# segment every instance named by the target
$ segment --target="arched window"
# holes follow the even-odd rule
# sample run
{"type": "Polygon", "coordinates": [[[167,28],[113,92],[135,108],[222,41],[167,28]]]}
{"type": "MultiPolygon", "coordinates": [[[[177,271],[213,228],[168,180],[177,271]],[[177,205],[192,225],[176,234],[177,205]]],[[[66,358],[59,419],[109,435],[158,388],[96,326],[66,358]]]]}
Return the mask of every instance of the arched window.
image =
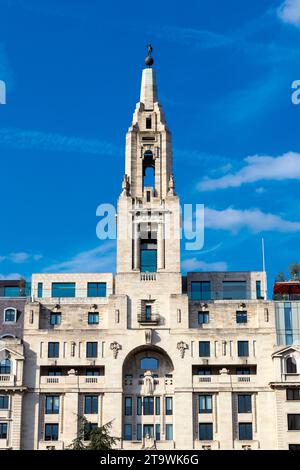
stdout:
{"type": "Polygon", "coordinates": [[[15,323],[17,318],[17,312],[15,308],[6,308],[4,311],[4,322],[7,323],[15,323]]]}
{"type": "Polygon", "coordinates": [[[4,359],[0,361],[0,374],[11,374],[11,361],[8,359],[4,359]]]}
{"type": "Polygon", "coordinates": [[[296,361],[294,357],[289,357],[286,361],[286,372],[289,373],[297,373],[297,365],[296,361]]]}
{"type": "Polygon", "coordinates": [[[150,357],[145,357],[141,359],[140,364],[140,368],[146,370],[154,370],[158,369],[158,361],[156,358],[150,357]]]}
{"type": "Polygon", "coordinates": [[[151,151],[147,151],[144,153],[143,166],[143,187],[148,187],[155,188],[155,163],[154,159],[153,154],[151,151]]]}

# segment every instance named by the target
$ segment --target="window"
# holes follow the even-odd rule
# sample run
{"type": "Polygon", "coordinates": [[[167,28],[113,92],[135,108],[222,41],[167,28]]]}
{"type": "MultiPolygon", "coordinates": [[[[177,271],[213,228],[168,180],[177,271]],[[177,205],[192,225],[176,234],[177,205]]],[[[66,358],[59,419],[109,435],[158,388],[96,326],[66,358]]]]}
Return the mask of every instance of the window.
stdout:
{"type": "Polygon", "coordinates": [[[252,411],[251,399],[251,395],[238,395],[238,413],[251,413],[252,411]]]}
{"type": "Polygon", "coordinates": [[[59,342],[49,342],[48,345],[48,358],[58,358],[59,356],[59,342]]]}
{"type": "Polygon", "coordinates": [[[124,427],[124,440],[131,441],[132,439],[132,425],[130,424],[125,424],[124,427]]]}
{"type": "Polygon", "coordinates": [[[208,324],[209,322],[209,312],[205,311],[207,312],[198,312],[198,324],[200,325],[204,324],[208,324]]]}
{"type": "Polygon", "coordinates": [[[199,440],[209,441],[213,440],[213,423],[199,423],[199,440]]]}
{"type": "Polygon", "coordinates": [[[157,270],[157,240],[142,240],[141,242],[140,259],[140,268],[141,272],[156,272],[157,270]]]}
{"type": "Polygon", "coordinates": [[[289,357],[286,361],[286,372],[289,373],[297,373],[297,365],[296,361],[294,357],[289,357]]]}
{"type": "Polygon", "coordinates": [[[199,395],[199,413],[212,413],[212,395],[199,395]]]}
{"type": "Polygon", "coordinates": [[[156,397],[155,400],[155,413],[156,415],[160,415],[160,397],[156,397]]]}
{"type": "Polygon", "coordinates": [[[87,342],[86,345],[86,357],[89,358],[96,358],[98,354],[98,343],[96,342],[87,342]]]}
{"type": "Polygon", "coordinates": [[[155,427],[155,435],[156,441],[160,441],[160,424],[156,424],[155,427]]]}
{"type": "Polygon", "coordinates": [[[16,286],[13,286],[9,287],[4,287],[4,297],[20,297],[20,288],[16,286]]]}
{"type": "Polygon", "coordinates": [[[148,202],[152,201],[151,200],[151,191],[147,191],[146,196],[147,203],[148,202]]]}
{"type": "Polygon", "coordinates": [[[0,360],[0,374],[11,374],[11,361],[8,359],[4,359],[0,360]]]}
{"type": "Polygon", "coordinates": [[[139,397],[137,399],[137,415],[140,416],[142,415],[142,399],[143,398],[139,397]]]}
{"type": "Polygon", "coordinates": [[[202,357],[210,357],[210,342],[208,341],[200,341],[199,344],[199,356],[202,357]]]}
{"type": "Polygon", "coordinates": [[[288,414],[288,430],[300,430],[300,414],[288,414]]]}
{"type": "Polygon", "coordinates": [[[39,282],[38,285],[37,290],[37,294],[38,298],[42,298],[43,296],[43,283],[39,282]]]}
{"type": "Polygon", "coordinates": [[[247,311],[237,311],[236,314],[236,323],[239,324],[243,324],[247,323],[247,311]]]}
{"type": "Polygon", "coordinates": [[[247,299],[246,282],[244,281],[223,281],[223,299],[226,300],[240,300],[247,299]]]}
{"type": "Polygon", "coordinates": [[[98,396],[96,395],[85,395],[84,400],[84,413],[87,414],[98,414],[98,396]]]}
{"type": "Polygon", "coordinates": [[[209,281],[196,281],[192,282],[191,283],[191,300],[197,301],[198,300],[210,300],[211,298],[211,285],[209,281]]]}
{"type": "Polygon", "coordinates": [[[49,369],[48,372],[48,376],[61,376],[63,375],[61,370],[59,369],[49,369]]]}
{"type": "Polygon", "coordinates": [[[57,298],[68,298],[75,297],[76,285],[75,283],[52,283],[52,297],[57,298]]]}
{"type": "Polygon", "coordinates": [[[136,429],[136,440],[141,441],[142,439],[142,426],[139,422],[139,424],[137,424],[136,429]]]}
{"type": "Polygon", "coordinates": [[[144,397],[143,402],[143,414],[146,415],[153,415],[154,413],[154,397],[144,397]]]}
{"type": "Polygon", "coordinates": [[[263,299],[261,291],[261,281],[257,280],[259,281],[256,281],[256,298],[259,299],[263,299]]]}
{"type": "Polygon", "coordinates": [[[91,423],[89,422],[85,424],[84,429],[84,441],[89,441],[91,436],[92,431],[98,428],[98,424],[96,423],[91,423]]]}
{"type": "Polygon", "coordinates": [[[7,323],[15,323],[17,319],[17,310],[13,308],[8,308],[4,310],[4,322],[7,323]]]}
{"type": "Polygon", "coordinates": [[[289,444],[289,450],[298,450],[299,452],[300,448],[300,444],[289,444]]]}
{"type": "Polygon", "coordinates": [[[205,375],[212,375],[212,370],[211,368],[203,367],[199,367],[197,370],[197,374],[202,376],[205,375]]]}
{"type": "Polygon", "coordinates": [[[132,397],[125,397],[125,416],[131,416],[132,414],[132,397]]]}
{"type": "Polygon", "coordinates": [[[239,440],[252,440],[253,438],[252,423],[239,423],[239,440]]]}
{"type": "Polygon", "coordinates": [[[7,395],[0,395],[0,410],[7,410],[9,407],[9,396],[7,395]]]}
{"type": "Polygon", "coordinates": [[[250,373],[250,368],[248,367],[238,367],[240,368],[236,368],[236,375],[250,375],[251,371],[250,373]]]}
{"type": "Polygon", "coordinates": [[[288,389],[286,390],[286,394],[287,400],[293,400],[297,401],[300,400],[300,389],[298,388],[291,388],[293,389],[288,389]]]}
{"type": "Polygon", "coordinates": [[[166,440],[173,440],[173,425],[171,424],[166,424],[166,440]]]}
{"type": "Polygon", "coordinates": [[[140,364],[140,368],[146,370],[157,370],[158,368],[158,361],[156,358],[150,357],[145,357],[141,359],[140,364]]]}
{"type": "Polygon", "coordinates": [[[45,409],[45,413],[48,414],[58,414],[59,412],[59,397],[58,395],[54,395],[52,396],[46,396],[45,409]]]}
{"type": "Polygon", "coordinates": [[[46,425],[45,423],[45,441],[57,441],[58,439],[58,425],[56,422],[55,424],[51,423],[47,423],[46,425]]]}
{"type": "Polygon", "coordinates": [[[55,325],[60,325],[61,323],[61,313],[51,313],[50,318],[50,325],[54,326],[55,325]]]}
{"type": "Polygon", "coordinates": [[[8,430],[8,426],[7,423],[0,423],[0,439],[7,439],[8,430]]]}
{"type": "Polygon", "coordinates": [[[150,305],[146,305],[145,308],[145,319],[147,320],[151,320],[152,306],[150,305]]]}
{"type": "Polygon", "coordinates": [[[293,319],[292,321],[293,313],[292,304],[288,302],[284,302],[284,317],[285,337],[285,341],[286,345],[290,345],[293,344],[294,340],[293,335],[293,319]]]}
{"type": "Polygon", "coordinates": [[[88,324],[90,325],[94,325],[99,324],[99,313],[97,313],[89,312],[88,315],[88,324]]]}
{"type": "Polygon", "coordinates": [[[238,341],[238,356],[241,357],[248,357],[249,355],[249,345],[248,341],[238,341]]]}
{"type": "Polygon", "coordinates": [[[146,129],[151,129],[152,127],[152,121],[151,117],[146,117],[146,129]]]}
{"type": "Polygon", "coordinates": [[[86,369],[85,374],[87,376],[97,376],[104,375],[104,370],[103,370],[96,368],[88,368],[90,369],[86,369]]]}
{"type": "Polygon", "coordinates": [[[165,399],[166,415],[172,415],[173,413],[173,398],[171,397],[166,397],[165,399]]]}
{"type": "Polygon", "coordinates": [[[106,283],[104,282],[94,282],[92,283],[88,283],[87,290],[88,294],[86,295],[89,297],[106,297],[106,283]]]}

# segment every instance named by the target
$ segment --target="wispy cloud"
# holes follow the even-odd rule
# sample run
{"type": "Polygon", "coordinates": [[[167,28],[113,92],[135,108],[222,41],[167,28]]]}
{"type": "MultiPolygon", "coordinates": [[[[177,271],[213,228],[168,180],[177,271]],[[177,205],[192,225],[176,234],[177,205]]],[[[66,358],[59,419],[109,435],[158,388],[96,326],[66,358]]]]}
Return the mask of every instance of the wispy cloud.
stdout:
{"type": "Polygon", "coordinates": [[[18,280],[20,279],[24,277],[20,274],[18,273],[11,273],[9,274],[0,274],[0,280],[18,280]]]}
{"type": "Polygon", "coordinates": [[[221,47],[226,46],[232,43],[232,39],[227,36],[220,33],[209,31],[208,30],[179,27],[165,26],[160,27],[162,28],[156,29],[151,33],[157,38],[181,44],[188,46],[192,45],[193,47],[201,49],[208,49],[221,47]]]}
{"type": "Polygon", "coordinates": [[[198,185],[198,189],[202,191],[221,189],[225,189],[231,187],[239,187],[246,183],[254,183],[258,181],[267,180],[281,181],[284,180],[296,180],[300,179],[300,153],[289,152],[277,157],[267,156],[250,156],[244,159],[246,165],[241,169],[235,173],[230,173],[219,178],[212,179],[210,178],[203,179],[198,185]]]}
{"type": "Polygon", "coordinates": [[[36,131],[8,128],[0,129],[0,145],[7,147],[23,150],[35,149],[40,150],[56,152],[69,152],[85,154],[106,155],[117,155],[121,153],[121,149],[109,142],[95,139],[86,139],[78,137],[74,137],[36,131]]]}
{"type": "Polygon", "coordinates": [[[239,210],[231,208],[228,208],[224,210],[218,210],[207,208],[205,210],[205,228],[230,231],[236,233],[243,229],[247,229],[255,233],[266,231],[289,232],[300,232],[300,222],[288,221],[277,215],[270,213],[265,213],[258,209],[253,209],[239,210]]]}
{"type": "Polygon", "coordinates": [[[72,257],[70,260],[65,261],[54,264],[44,269],[44,272],[103,272],[107,271],[110,272],[114,271],[115,261],[115,243],[111,241],[112,242],[102,242],[101,245],[93,249],[81,252],[72,257]]]}
{"type": "Polygon", "coordinates": [[[199,260],[195,257],[187,259],[185,259],[182,263],[182,269],[185,271],[218,271],[226,271],[228,270],[228,266],[226,262],[207,262],[200,260],[199,260]]]}
{"type": "Polygon", "coordinates": [[[19,264],[26,263],[30,261],[38,261],[42,259],[42,255],[40,254],[32,254],[25,252],[14,252],[7,255],[4,255],[0,256],[0,262],[2,262],[7,261],[15,264],[19,264]]]}
{"type": "Polygon", "coordinates": [[[291,24],[296,26],[300,26],[300,0],[285,0],[280,6],[277,11],[278,15],[278,16],[283,22],[291,24]]]}

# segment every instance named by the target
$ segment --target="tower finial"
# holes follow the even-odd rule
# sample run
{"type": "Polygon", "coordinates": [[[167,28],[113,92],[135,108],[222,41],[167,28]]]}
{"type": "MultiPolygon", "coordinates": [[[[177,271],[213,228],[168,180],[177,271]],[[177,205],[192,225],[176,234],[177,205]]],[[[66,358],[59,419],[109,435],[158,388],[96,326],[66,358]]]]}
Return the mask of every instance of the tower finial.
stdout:
{"type": "Polygon", "coordinates": [[[152,57],[153,48],[151,44],[148,44],[147,47],[148,50],[148,54],[145,60],[145,64],[150,67],[153,65],[154,61],[154,59],[152,57]]]}

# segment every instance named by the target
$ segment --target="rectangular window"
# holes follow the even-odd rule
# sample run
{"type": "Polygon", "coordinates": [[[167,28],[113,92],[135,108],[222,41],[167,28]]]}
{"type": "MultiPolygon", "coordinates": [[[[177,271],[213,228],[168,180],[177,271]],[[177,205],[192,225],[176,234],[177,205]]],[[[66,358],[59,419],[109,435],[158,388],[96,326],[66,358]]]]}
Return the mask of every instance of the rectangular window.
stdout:
{"type": "Polygon", "coordinates": [[[151,320],[152,306],[150,305],[146,305],[145,308],[145,316],[146,320],[151,320]]]}
{"type": "Polygon", "coordinates": [[[50,318],[50,325],[54,326],[55,325],[60,325],[61,323],[61,313],[51,313],[50,318]]]}
{"type": "Polygon", "coordinates": [[[249,355],[249,345],[248,341],[238,341],[238,356],[241,357],[248,357],[249,355]]]}
{"type": "Polygon", "coordinates": [[[142,415],[142,399],[141,397],[137,397],[137,415],[140,416],[142,415]]]}
{"type": "Polygon", "coordinates": [[[300,389],[298,388],[291,388],[286,390],[286,394],[287,400],[291,400],[300,401],[300,389]]]}
{"type": "Polygon", "coordinates": [[[99,427],[97,423],[93,423],[89,422],[85,424],[84,429],[84,441],[89,441],[91,437],[91,432],[99,427]]]}
{"type": "Polygon", "coordinates": [[[144,397],[143,402],[143,414],[146,415],[153,415],[154,413],[154,397],[144,397]]]}
{"type": "Polygon", "coordinates": [[[171,424],[166,424],[166,440],[173,440],[173,425],[171,424]]]}
{"type": "Polygon", "coordinates": [[[195,301],[200,300],[210,300],[211,298],[211,285],[209,281],[192,281],[191,284],[191,300],[195,301]]]}
{"type": "Polygon", "coordinates": [[[14,308],[7,308],[6,310],[5,308],[4,321],[6,323],[15,323],[16,321],[16,309],[14,308]]]}
{"type": "Polygon", "coordinates": [[[57,395],[52,395],[50,396],[46,396],[45,407],[45,413],[48,414],[58,414],[59,412],[59,396],[57,395]]]}
{"type": "Polygon", "coordinates": [[[136,427],[136,439],[137,441],[141,441],[142,439],[142,426],[139,422],[136,427]]]}
{"type": "Polygon", "coordinates": [[[261,291],[261,281],[257,280],[259,281],[256,281],[256,298],[259,299],[263,299],[261,291]]]}
{"type": "Polygon", "coordinates": [[[239,324],[243,324],[247,323],[247,311],[237,311],[236,314],[236,323],[239,324]]]}
{"type": "Polygon", "coordinates": [[[156,424],[155,427],[155,437],[157,441],[160,441],[160,424],[156,424]]]}
{"type": "Polygon", "coordinates": [[[45,425],[45,441],[57,441],[58,439],[58,424],[56,423],[48,423],[46,424],[45,425]]]}
{"type": "Polygon", "coordinates": [[[251,395],[238,395],[238,413],[250,413],[252,412],[251,395]]]}
{"type": "Polygon", "coordinates": [[[99,324],[99,313],[89,312],[88,315],[88,324],[90,325],[94,325],[99,324]]]}
{"type": "Polygon", "coordinates": [[[20,289],[19,287],[15,287],[11,286],[13,287],[4,287],[4,297],[20,297],[20,289]]]}
{"type": "Polygon", "coordinates": [[[300,430],[300,414],[288,414],[288,430],[300,430]]]}
{"type": "Polygon", "coordinates": [[[151,129],[152,127],[152,121],[151,117],[146,117],[146,129],[151,129]]]}
{"type": "Polygon", "coordinates": [[[42,298],[43,296],[43,283],[41,282],[39,282],[37,288],[37,294],[38,298],[42,298]]]}
{"type": "Polygon", "coordinates": [[[209,312],[205,311],[207,312],[198,312],[198,324],[200,325],[204,324],[208,324],[209,322],[209,312]]]}
{"type": "Polygon", "coordinates": [[[97,358],[98,354],[98,343],[96,342],[87,342],[86,345],[86,357],[89,358],[97,358]]]}
{"type": "Polygon", "coordinates": [[[85,395],[84,402],[84,413],[87,414],[98,414],[98,395],[85,395]]]}
{"type": "Polygon", "coordinates": [[[87,286],[87,296],[90,297],[106,297],[106,283],[104,282],[89,282],[87,286]]]}
{"type": "Polygon", "coordinates": [[[52,283],[52,297],[55,298],[70,298],[75,297],[76,285],[75,283],[52,283]]]}
{"type": "Polygon", "coordinates": [[[223,300],[243,300],[247,299],[246,281],[223,281],[222,286],[223,284],[223,300]]]}
{"type": "Polygon", "coordinates": [[[125,397],[125,416],[131,416],[132,414],[132,397],[125,397]]]}
{"type": "Polygon", "coordinates": [[[48,345],[48,358],[58,358],[59,356],[59,342],[49,342],[48,345]]]}
{"type": "Polygon", "coordinates": [[[212,413],[212,395],[199,395],[199,413],[212,413]]]}
{"type": "Polygon", "coordinates": [[[8,426],[7,423],[0,423],[0,439],[7,439],[8,430],[8,426]]]}
{"type": "Polygon", "coordinates": [[[197,370],[197,374],[202,376],[205,375],[212,375],[212,370],[211,368],[203,367],[199,367],[197,370]]]}
{"type": "Polygon", "coordinates": [[[0,395],[0,409],[3,410],[7,410],[9,406],[9,396],[7,395],[0,395]]]}
{"type": "Polygon", "coordinates": [[[157,251],[156,249],[144,248],[145,249],[141,249],[140,254],[141,259],[140,262],[141,268],[141,272],[156,272],[157,270],[157,251]]]}
{"type": "Polygon", "coordinates": [[[236,368],[236,375],[250,375],[251,373],[250,368],[248,367],[238,367],[240,368],[236,368]]]}
{"type": "Polygon", "coordinates": [[[239,423],[239,440],[252,440],[253,438],[252,423],[239,423]]]}
{"type": "Polygon", "coordinates": [[[156,397],[155,400],[155,413],[156,415],[160,415],[160,397],[156,397]]]}
{"type": "Polygon", "coordinates": [[[88,368],[90,369],[86,369],[85,374],[87,376],[99,376],[104,375],[104,369],[94,368],[88,368]]]}
{"type": "Polygon", "coordinates": [[[199,356],[202,357],[210,357],[210,342],[208,341],[200,341],[199,344],[199,356]]]}
{"type": "Polygon", "coordinates": [[[172,415],[173,413],[173,398],[171,397],[166,397],[165,400],[166,415],[172,415]]]}
{"type": "Polygon", "coordinates": [[[199,440],[208,441],[212,441],[213,439],[213,423],[199,423],[199,440]]]}
{"type": "Polygon", "coordinates": [[[61,370],[59,369],[48,369],[48,376],[62,376],[63,374],[61,370]]]}
{"type": "Polygon", "coordinates": [[[286,345],[292,345],[294,340],[293,336],[292,317],[292,307],[291,303],[285,302],[284,305],[284,314],[285,334],[285,341],[286,345]]]}
{"type": "Polygon", "coordinates": [[[132,425],[130,424],[125,424],[124,427],[124,440],[131,441],[132,439],[132,425]]]}

